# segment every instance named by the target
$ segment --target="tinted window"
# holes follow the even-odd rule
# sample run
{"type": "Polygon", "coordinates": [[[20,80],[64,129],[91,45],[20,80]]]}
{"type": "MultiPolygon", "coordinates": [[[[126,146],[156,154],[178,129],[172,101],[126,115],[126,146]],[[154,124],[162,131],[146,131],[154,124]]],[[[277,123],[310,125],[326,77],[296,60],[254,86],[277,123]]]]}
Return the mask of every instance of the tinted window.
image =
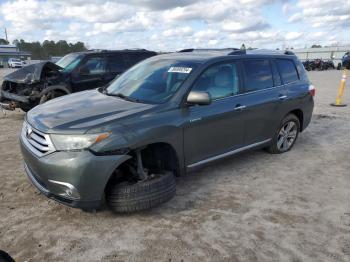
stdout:
{"type": "Polygon", "coordinates": [[[92,58],[88,58],[81,66],[81,70],[84,71],[84,74],[96,75],[97,74],[102,74],[106,72],[106,59],[101,57],[90,57],[92,58]]]}
{"type": "Polygon", "coordinates": [[[296,68],[293,61],[292,60],[284,59],[280,59],[276,60],[278,68],[280,72],[282,79],[283,83],[286,84],[299,80],[298,74],[296,70],[296,68]]]}
{"type": "Polygon", "coordinates": [[[298,71],[299,79],[303,80],[304,81],[308,81],[306,73],[306,71],[303,65],[300,61],[301,60],[296,60],[296,66],[298,71]]]}
{"type": "Polygon", "coordinates": [[[280,75],[278,69],[277,71],[277,67],[275,63],[274,62],[270,65],[272,65],[273,77],[274,82],[274,86],[278,86],[282,85],[282,83],[280,75]]]}
{"type": "Polygon", "coordinates": [[[227,63],[221,64],[211,66],[203,72],[200,76],[196,81],[194,87],[191,89],[194,91],[200,91],[207,92],[211,95],[212,99],[216,99],[231,96],[239,93],[239,82],[238,73],[237,67],[235,63],[227,63]]]}
{"type": "Polygon", "coordinates": [[[56,62],[56,64],[62,68],[66,71],[70,71],[76,67],[79,63],[81,60],[83,56],[78,54],[68,54],[56,62]]]}
{"type": "Polygon", "coordinates": [[[152,56],[154,56],[150,53],[134,52],[136,53],[128,53],[124,54],[124,56],[127,64],[128,62],[129,66],[135,65],[137,63],[143,60],[152,56]]]}
{"type": "Polygon", "coordinates": [[[117,54],[119,55],[115,55],[108,57],[108,64],[110,72],[115,73],[120,73],[126,70],[127,66],[121,54],[117,54]]]}
{"type": "Polygon", "coordinates": [[[273,79],[270,64],[268,60],[248,60],[243,62],[243,66],[245,74],[245,91],[248,92],[265,89],[268,88],[273,87],[273,79]]]}

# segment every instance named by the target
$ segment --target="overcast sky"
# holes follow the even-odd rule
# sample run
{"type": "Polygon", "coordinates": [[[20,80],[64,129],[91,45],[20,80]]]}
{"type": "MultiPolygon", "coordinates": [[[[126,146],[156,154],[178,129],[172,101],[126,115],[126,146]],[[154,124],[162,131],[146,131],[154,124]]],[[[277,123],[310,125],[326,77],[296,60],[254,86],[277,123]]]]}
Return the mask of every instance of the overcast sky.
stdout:
{"type": "MultiPolygon", "coordinates": [[[[142,48],[169,51],[192,47],[240,47],[243,42],[247,46],[263,48],[302,47],[314,44],[330,45],[335,43],[350,44],[350,1],[320,0],[168,0],[126,0],[112,1],[90,0],[53,0],[49,1],[29,0],[20,0],[14,1],[0,0],[0,26],[7,28],[10,42],[19,37],[29,41],[57,40],[64,39],[70,42],[83,41],[91,48],[108,48],[112,49],[129,48],[142,48]]],[[[0,38],[4,37],[3,29],[0,33],[0,38]]]]}

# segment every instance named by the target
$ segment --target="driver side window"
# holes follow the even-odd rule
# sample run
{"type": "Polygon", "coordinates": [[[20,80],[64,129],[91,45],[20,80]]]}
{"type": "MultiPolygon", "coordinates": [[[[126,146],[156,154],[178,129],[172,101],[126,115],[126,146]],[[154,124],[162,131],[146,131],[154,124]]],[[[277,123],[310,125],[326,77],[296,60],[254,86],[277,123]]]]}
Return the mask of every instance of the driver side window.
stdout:
{"type": "Polygon", "coordinates": [[[85,74],[93,75],[97,75],[106,73],[106,59],[105,59],[101,57],[92,57],[88,59],[81,65],[81,71],[85,74]]]}
{"type": "Polygon", "coordinates": [[[222,64],[218,64],[211,66],[204,71],[199,77],[196,81],[192,89],[194,91],[208,92],[213,100],[231,96],[234,95],[239,94],[239,86],[238,69],[236,63],[226,63],[222,64]]]}

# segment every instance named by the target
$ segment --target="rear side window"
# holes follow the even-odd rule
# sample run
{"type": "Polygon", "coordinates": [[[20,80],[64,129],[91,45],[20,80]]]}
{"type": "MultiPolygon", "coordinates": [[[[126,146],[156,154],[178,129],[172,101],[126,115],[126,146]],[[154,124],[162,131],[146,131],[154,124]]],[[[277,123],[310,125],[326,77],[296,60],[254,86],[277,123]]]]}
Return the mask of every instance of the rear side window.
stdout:
{"type": "Polygon", "coordinates": [[[273,80],[271,68],[269,60],[247,60],[243,62],[243,68],[245,75],[245,92],[250,92],[264,89],[268,88],[273,87],[273,80]]]}
{"type": "Polygon", "coordinates": [[[121,54],[116,54],[118,55],[113,55],[109,57],[108,58],[108,66],[111,73],[121,73],[126,70],[127,66],[121,54]]]}
{"type": "Polygon", "coordinates": [[[288,59],[277,59],[276,62],[282,78],[283,84],[287,84],[299,80],[299,78],[295,65],[293,61],[288,59]]]}

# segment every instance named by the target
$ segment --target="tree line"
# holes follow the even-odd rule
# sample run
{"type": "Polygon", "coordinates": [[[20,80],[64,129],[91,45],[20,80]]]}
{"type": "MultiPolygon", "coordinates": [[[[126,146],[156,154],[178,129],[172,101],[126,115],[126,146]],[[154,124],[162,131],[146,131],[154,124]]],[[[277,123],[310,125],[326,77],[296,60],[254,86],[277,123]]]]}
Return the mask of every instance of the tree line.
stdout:
{"type": "MultiPolygon", "coordinates": [[[[23,39],[17,40],[17,39],[13,41],[13,44],[17,46],[20,51],[25,51],[31,53],[31,59],[38,60],[44,60],[49,59],[53,56],[63,56],[69,53],[75,52],[86,51],[87,49],[83,42],[69,43],[64,40],[60,40],[56,42],[51,40],[46,40],[41,43],[39,41],[33,42],[27,42],[23,39]]],[[[0,38],[0,44],[9,44],[6,40],[0,38]]]]}

